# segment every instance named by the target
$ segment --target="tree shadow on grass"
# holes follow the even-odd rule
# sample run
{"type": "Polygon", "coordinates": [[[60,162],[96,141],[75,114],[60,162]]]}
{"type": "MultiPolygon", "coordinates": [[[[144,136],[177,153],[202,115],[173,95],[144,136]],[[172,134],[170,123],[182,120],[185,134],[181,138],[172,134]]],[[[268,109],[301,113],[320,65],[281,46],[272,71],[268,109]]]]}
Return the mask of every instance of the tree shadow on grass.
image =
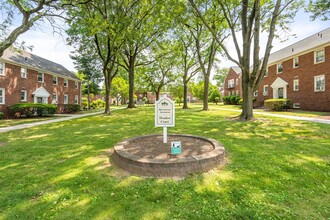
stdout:
{"type": "Polygon", "coordinates": [[[221,112],[193,112],[189,115],[184,111],[177,111],[177,127],[169,130],[178,133],[186,133],[213,138],[223,143],[229,154],[229,163],[224,167],[214,169],[206,173],[191,175],[181,180],[146,178],[128,175],[109,163],[107,155],[116,143],[130,137],[160,132],[162,130],[153,127],[153,109],[144,109],[140,111],[134,111],[134,115],[129,111],[114,112],[114,117],[98,116],[74,120],[22,131],[9,132],[0,137],[0,141],[8,144],[0,148],[0,172],[0,218],[7,219],[50,219],[207,219],[245,219],[304,218],[325,219],[329,216],[330,204],[328,181],[329,167],[325,155],[329,155],[329,126],[310,123],[268,118],[264,120],[245,122],[223,120],[229,114],[221,112]]]}

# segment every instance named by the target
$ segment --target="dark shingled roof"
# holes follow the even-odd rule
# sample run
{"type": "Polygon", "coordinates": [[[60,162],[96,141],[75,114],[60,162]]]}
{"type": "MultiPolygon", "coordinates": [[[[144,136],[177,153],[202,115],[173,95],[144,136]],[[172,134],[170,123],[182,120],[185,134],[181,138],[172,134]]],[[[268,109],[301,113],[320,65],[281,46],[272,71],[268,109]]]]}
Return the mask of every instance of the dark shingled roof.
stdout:
{"type": "Polygon", "coordinates": [[[77,80],[80,80],[74,74],[61,65],[33,54],[20,50],[11,48],[7,48],[4,52],[3,56],[1,58],[5,60],[20,64],[40,70],[47,72],[58,74],[70,78],[77,80]]]}

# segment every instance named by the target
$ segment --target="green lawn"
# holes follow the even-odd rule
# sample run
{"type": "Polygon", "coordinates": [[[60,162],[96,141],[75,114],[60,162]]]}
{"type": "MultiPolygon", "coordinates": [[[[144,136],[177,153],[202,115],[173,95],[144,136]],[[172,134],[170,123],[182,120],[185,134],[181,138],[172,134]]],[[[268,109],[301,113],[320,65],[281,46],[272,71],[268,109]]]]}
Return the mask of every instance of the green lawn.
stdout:
{"type": "Polygon", "coordinates": [[[243,123],[232,119],[238,112],[216,110],[216,106],[212,106],[212,111],[202,112],[198,106],[188,110],[176,109],[176,127],[167,129],[169,133],[193,134],[217,139],[225,145],[227,153],[227,165],[212,170],[206,173],[191,175],[183,179],[160,179],[131,176],[115,167],[108,158],[114,145],[119,141],[130,137],[149,134],[161,133],[162,129],[154,127],[154,108],[150,106],[129,110],[114,111],[111,116],[99,115],[0,134],[0,219],[149,219],[330,219],[330,125],[259,116],[254,121],[243,123]]]}

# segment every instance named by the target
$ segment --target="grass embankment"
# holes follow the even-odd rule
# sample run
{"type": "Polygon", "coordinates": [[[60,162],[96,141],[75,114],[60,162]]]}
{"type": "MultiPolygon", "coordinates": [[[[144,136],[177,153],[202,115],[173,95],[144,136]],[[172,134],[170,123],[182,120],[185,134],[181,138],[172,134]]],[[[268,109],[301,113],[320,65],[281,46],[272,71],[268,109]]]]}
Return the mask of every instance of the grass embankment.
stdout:
{"type": "Polygon", "coordinates": [[[130,176],[113,166],[107,157],[109,152],[117,142],[130,137],[163,132],[161,128],[154,128],[154,116],[152,107],[141,107],[136,109],[116,111],[110,116],[103,115],[84,118],[17,131],[0,134],[0,219],[163,219],[330,219],[330,125],[303,122],[262,116],[254,121],[243,123],[231,119],[236,113],[218,110],[203,112],[198,108],[186,110],[176,109],[176,128],[169,128],[168,132],[199,135],[216,139],[224,144],[228,153],[228,162],[226,166],[212,170],[207,173],[188,176],[182,180],[145,178],[130,176]]]}

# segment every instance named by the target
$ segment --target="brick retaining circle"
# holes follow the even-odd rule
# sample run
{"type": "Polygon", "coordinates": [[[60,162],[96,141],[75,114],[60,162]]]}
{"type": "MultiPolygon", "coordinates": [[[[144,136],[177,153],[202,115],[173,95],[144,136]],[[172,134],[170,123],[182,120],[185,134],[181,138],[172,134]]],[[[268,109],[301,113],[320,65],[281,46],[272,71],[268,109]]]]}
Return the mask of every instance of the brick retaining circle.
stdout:
{"type": "Polygon", "coordinates": [[[189,135],[183,135],[169,135],[168,136],[197,138],[210,143],[214,148],[213,150],[206,153],[200,155],[181,158],[155,159],[150,159],[142,158],[136,155],[130,153],[125,150],[124,147],[129,141],[136,140],[140,138],[159,136],[161,135],[151,135],[136,137],[129,139],[123,141],[116,144],[114,148],[114,152],[113,157],[115,163],[121,168],[130,172],[131,173],[143,176],[164,177],[168,177],[185,176],[192,173],[205,172],[219,165],[224,162],[225,158],[225,149],[223,145],[214,139],[197,136],[189,135]]]}

